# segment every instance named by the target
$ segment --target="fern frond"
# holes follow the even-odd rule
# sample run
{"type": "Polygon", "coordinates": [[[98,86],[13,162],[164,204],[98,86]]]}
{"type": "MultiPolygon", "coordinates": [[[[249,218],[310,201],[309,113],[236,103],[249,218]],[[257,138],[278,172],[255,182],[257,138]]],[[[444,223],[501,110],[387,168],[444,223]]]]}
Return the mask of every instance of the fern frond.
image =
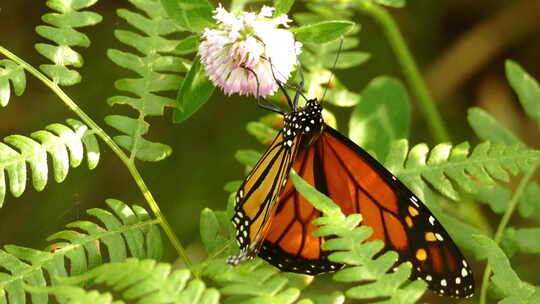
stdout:
{"type": "Polygon", "coordinates": [[[522,195],[518,205],[518,210],[520,215],[524,218],[533,218],[540,221],[540,200],[538,199],[540,196],[540,185],[536,181],[527,185],[525,189],[524,194],[522,195]]]}
{"type": "MultiPolygon", "coordinates": [[[[191,274],[188,269],[183,269],[172,271],[170,264],[162,263],[157,263],[153,260],[141,260],[134,258],[129,258],[122,262],[115,262],[102,265],[79,276],[73,276],[69,278],[63,278],[61,281],[65,284],[77,284],[91,280],[94,284],[106,285],[110,290],[115,292],[115,298],[140,303],[208,303],[206,304],[218,303],[219,299],[219,292],[213,288],[207,288],[202,280],[194,279],[190,279],[191,274]]],[[[56,294],[63,291],[68,292],[85,292],[82,290],[74,290],[72,286],[66,285],[50,291],[56,294]]]]}
{"type": "Polygon", "coordinates": [[[38,191],[43,190],[48,180],[48,170],[47,154],[51,156],[54,177],[57,182],[62,182],[66,177],[70,167],[78,167],[81,163],[86,150],[87,163],[90,169],[94,169],[99,161],[99,147],[94,134],[90,132],[87,127],[77,120],[67,119],[68,126],[57,123],[49,125],[43,130],[32,133],[29,137],[18,135],[12,135],[3,139],[4,143],[0,142],[0,208],[3,204],[6,192],[6,174],[9,178],[9,190],[14,197],[19,197],[25,191],[27,178],[27,166],[29,164],[34,188],[38,191]]]}
{"type": "Polygon", "coordinates": [[[306,286],[306,281],[298,278],[304,277],[302,275],[281,272],[276,268],[259,258],[244,263],[236,267],[232,267],[225,262],[225,258],[209,260],[201,274],[211,279],[221,286],[220,292],[223,296],[227,296],[224,303],[252,303],[256,304],[277,303],[293,303],[300,297],[300,289],[306,286]],[[298,283],[293,287],[293,282],[298,283]]]}
{"type": "Polygon", "coordinates": [[[25,285],[24,287],[26,291],[33,294],[54,295],[58,297],[60,303],[75,304],[91,304],[95,303],[104,304],[122,304],[122,301],[114,301],[112,296],[109,292],[101,293],[95,290],[88,291],[80,287],[68,285],[61,285],[49,287],[38,287],[30,285],[25,285]]]}
{"type": "Polygon", "coordinates": [[[459,196],[454,184],[458,185],[460,189],[470,193],[476,193],[483,187],[487,185],[494,185],[496,180],[508,182],[511,175],[515,175],[525,172],[540,161],[540,151],[530,149],[518,144],[512,144],[484,142],[478,145],[471,151],[467,142],[454,146],[447,144],[439,144],[430,151],[425,144],[418,144],[409,151],[406,139],[395,143],[388,156],[385,164],[387,168],[397,176],[423,200],[430,190],[429,186],[452,200],[458,200],[459,196]]]}
{"type": "Polygon", "coordinates": [[[135,31],[119,30],[115,31],[115,36],[119,41],[136,50],[137,54],[113,49],[108,51],[108,56],[114,63],[135,73],[137,78],[127,78],[118,80],[114,83],[116,88],[129,94],[110,97],[108,101],[111,105],[120,104],[128,105],[138,112],[135,118],[126,116],[114,115],[106,118],[107,123],[125,135],[116,136],[114,140],[121,146],[130,152],[132,158],[137,158],[144,161],[159,161],[170,155],[172,151],[169,146],[161,143],[152,142],[142,137],[149,131],[149,124],[144,120],[148,116],[156,116],[163,115],[165,107],[173,107],[177,104],[174,99],[160,95],[178,89],[183,79],[179,74],[187,71],[190,63],[180,57],[172,55],[179,41],[163,37],[180,31],[179,27],[169,18],[158,0],[129,0],[133,5],[142,12],[123,9],[118,10],[118,15],[137,30],[144,34],[144,36],[135,31]]]}
{"type": "Polygon", "coordinates": [[[48,0],[46,3],[48,7],[59,13],[48,13],[43,16],[42,20],[49,25],[36,26],[36,32],[41,36],[57,44],[56,45],[41,43],[35,45],[36,50],[42,55],[54,63],[40,65],[40,69],[56,83],[65,86],[73,85],[80,82],[82,76],[76,71],[68,66],[79,67],[83,66],[83,60],[80,54],[72,48],[76,46],[81,47],[89,47],[90,41],[86,35],[76,30],[76,28],[94,25],[101,22],[102,18],[99,14],[92,12],[82,10],[95,4],[98,0],[82,0],[74,1],[48,0]]]}
{"type": "Polygon", "coordinates": [[[508,259],[504,252],[497,245],[494,241],[483,235],[475,235],[474,238],[479,245],[487,252],[488,262],[492,269],[494,274],[491,278],[491,282],[497,287],[504,298],[497,303],[506,304],[525,304],[540,303],[540,293],[537,292],[535,287],[528,283],[521,280],[512,268],[508,259]]]}
{"type": "Polygon", "coordinates": [[[366,242],[372,232],[372,228],[365,226],[359,226],[361,219],[361,215],[355,214],[348,216],[343,215],[339,207],[327,197],[319,192],[296,174],[294,172],[291,177],[296,189],[317,209],[324,214],[313,222],[320,227],[314,233],[313,235],[331,237],[323,245],[324,250],[335,251],[329,255],[329,260],[351,266],[337,272],[333,277],[335,281],[361,283],[349,289],[344,293],[348,298],[364,300],[387,299],[384,303],[415,303],[422,295],[426,287],[425,282],[418,280],[412,282],[408,281],[411,271],[410,266],[403,264],[399,265],[393,273],[388,273],[395,265],[399,255],[395,252],[389,251],[376,258],[374,257],[384,248],[384,243],[379,240],[366,242]]]}
{"type": "Polygon", "coordinates": [[[508,60],[505,65],[507,78],[519,98],[519,100],[528,116],[535,120],[540,129],[540,86],[537,80],[535,79],[516,63],[512,61],[508,60]]]}
{"type": "MultiPolygon", "coordinates": [[[[60,240],[43,251],[12,245],[6,245],[0,252],[0,303],[5,303],[7,299],[11,303],[25,303],[25,285],[40,287],[59,284],[61,277],[71,276],[81,274],[102,264],[107,260],[117,262],[125,260],[128,255],[143,258],[160,258],[162,249],[161,237],[157,225],[157,220],[152,220],[143,208],[135,205],[131,208],[120,201],[110,199],[106,202],[116,215],[101,209],[92,209],[87,212],[103,224],[101,225],[88,221],[79,221],[66,225],[70,229],[53,234],[48,240],[60,240]]],[[[47,295],[40,292],[28,292],[33,303],[47,303],[47,295]]]]}
{"type": "Polygon", "coordinates": [[[475,133],[481,140],[485,141],[489,141],[494,143],[499,142],[503,142],[507,144],[523,144],[523,142],[517,137],[507,128],[485,111],[483,109],[475,107],[471,107],[468,111],[467,119],[469,124],[475,133]]]}
{"type": "Polygon", "coordinates": [[[10,82],[11,82],[15,95],[20,96],[24,92],[26,85],[26,78],[25,73],[23,68],[14,62],[10,60],[5,59],[0,61],[0,106],[3,107],[7,106],[8,103],[11,96],[10,82]]]}

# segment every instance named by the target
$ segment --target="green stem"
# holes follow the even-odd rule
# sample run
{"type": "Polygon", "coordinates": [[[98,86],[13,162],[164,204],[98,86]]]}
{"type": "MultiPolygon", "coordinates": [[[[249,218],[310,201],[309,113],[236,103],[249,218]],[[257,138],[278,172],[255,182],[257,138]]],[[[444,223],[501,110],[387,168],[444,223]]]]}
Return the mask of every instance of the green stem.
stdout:
{"type": "Polygon", "coordinates": [[[416,96],[419,103],[419,107],[427,121],[429,125],[434,137],[437,142],[449,142],[450,138],[440,114],[436,107],[424,82],[416,64],[395,21],[386,10],[370,1],[361,0],[357,0],[358,7],[361,12],[365,13],[375,19],[381,26],[390,44],[405,75],[411,89],[416,96]]]}
{"type": "Polygon", "coordinates": [[[161,211],[157,203],[142,178],[133,161],[130,160],[122,150],[104,130],[96,123],[68,96],[63,92],[61,88],[36,69],[0,45],[0,53],[1,53],[21,66],[41,81],[60,97],[60,99],[98,136],[103,140],[120,159],[127,168],[143,195],[155,216],[159,221],[162,228],[175,249],[184,262],[188,267],[192,266],[191,260],[186,254],[182,245],[174,233],[171,227],[161,211]]]}
{"type": "MultiPolygon", "coordinates": [[[[504,214],[498,226],[494,237],[494,241],[499,244],[502,238],[507,225],[510,219],[518,204],[519,200],[531,178],[532,178],[536,170],[536,166],[525,175],[516,189],[512,198],[510,202],[509,207],[504,214]]],[[[491,274],[491,268],[489,264],[488,264],[485,269],[483,274],[479,304],[486,304],[487,294],[487,290],[489,283],[489,278],[491,274]]]]}

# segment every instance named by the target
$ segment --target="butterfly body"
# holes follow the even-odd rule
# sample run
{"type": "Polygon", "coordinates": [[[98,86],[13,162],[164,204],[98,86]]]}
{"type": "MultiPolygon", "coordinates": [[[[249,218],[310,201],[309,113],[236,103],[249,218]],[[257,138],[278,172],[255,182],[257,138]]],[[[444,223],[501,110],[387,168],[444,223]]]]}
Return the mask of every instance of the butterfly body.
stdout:
{"type": "Polygon", "coordinates": [[[284,126],[241,186],[236,197],[235,213],[232,219],[237,231],[237,240],[241,249],[240,254],[230,257],[228,262],[233,265],[257,255],[284,271],[313,275],[339,269],[343,265],[327,260],[330,252],[322,250],[321,246],[326,240],[322,237],[311,235],[318,227],[311,222],[321,215],[295,188],[288,176],[291,167],[304,179],[339,205],[345,215],[356,213],[362,214],[362,224],[374,228],[370,240],[378,239],[384,241],[384,247],[379,254],[393,249],[399,256],[398,263],[409,262],[413,265],[411,279],[423,278],[431,289],[441,294],[459,297],[471,296],[474,290],[471,270],[447,232],[418,198],[394,176],[366,152],[340,133],[324,123],[322,116],[322,109],[316,100],[308,100],[305,107],[294,110],[284,115],[284,126]]]}

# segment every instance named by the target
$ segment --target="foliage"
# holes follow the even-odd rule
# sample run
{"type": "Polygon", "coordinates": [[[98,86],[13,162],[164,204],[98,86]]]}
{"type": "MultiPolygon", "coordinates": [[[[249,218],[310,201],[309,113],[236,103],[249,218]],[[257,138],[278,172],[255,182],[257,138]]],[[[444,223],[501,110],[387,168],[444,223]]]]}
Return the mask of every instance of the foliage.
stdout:
{"type": "Polygon", "coordinates": [[[480,190],[486,185],[493,185],[497,180],[508,182],[511,175],[526,172],[540,161],[540,151],[533,150],[516,144],[512,145],[501,143],[484,142],[478,145],[471,151],[469,144],[465,142],[454,146],[447,144],[439,144],[430,151],[425,144],[418,144],[408,151],[406,140],[398,142],[393,146],[385,164],[389,169],[422,198],[432,197],[431,187],[452,200],[459,200],[459,195],[453,182],[466,192],[475,193],[480,190]]]}
{"type": "Polygon", "coordinates": [[[16,96],[21,96],[25,89],[26,85],[26,77],[23,68],[14,62],[10,60],[5,59],[0,61],[0,106],[4,107],[7,106],[11,96],[10,81],[16,96]]]}
{"type": "Polygon", "coordinates": [[[115,30],[115,36],[119,41],[136,50],[136,53],[110,49],[107,54],[110,59],[119,66],[135,73],[138,78],[128,78],[117,80],[114,87],[128,94],[115,96],[108,99],[109,104],[127,104],[137,111],[136,117],[117,115],[111,115],[106,118],[106,122],[112,127],[125,134],[114,137],[115,141],[122,147],[129,151],[130,157],[145,161],[159,161],[169,156],[173,152],[168,145],[147,140],[142,136],[147,135],[150,125],[145,119],[149,116],[156,116],[164,114],[165,107],[176,107],[176,101],[161,94],[178,89],[183,79],[179,74],[185,72],[189,69],[191,62],[175,55],[175,48],[182,40],[166,38],[172,34],[178,33],[182,30],[169,18],[158,0],[149,1],[141,0],[131,0],[130,2],[140,11],[121,9],[117,12],[119,17],[123,19],[136,30],[141,32],[122,30],[115,30]]]}
{"type": "MultiPolygon", "coordinates": [[[[143,208],[136,205],[130,207],[119,201],[110,199],[106,203],[114,212],[114,214],[102,209],[91,209],[86,212],[103,224],[97,224],[90,221],[77,221],[67,225],[68,230],[58,232],[48,238],[52,241],[57,241],[44,251],[13,245],[6,245],[0,252],[0,302],[25,303],[26,293],[30,296],[32,303],[48,303],[48,298],[41,288],[45,286],[54,286],[63,284],[62,278],[76,276],[95,268],[107,262],[119,262],[124,260],[129,256],[157,259],[161,258],[162,243],[159,231],[155,225],[157,221],[150,219],[148,214],[143,208]]],[[[59,296],[58,301],[63,302],[64,298],[59,296]]],[[[65,292],[57,292],[61,295],[65,292]]]]}
{"type": "Polygon", "coordinates": [[[506,304],[517,304],[540,303],[540,294],[536,292],[535,287],[528,283],[521,280],[512,268],[505,254],[497,245],[494,241],[484,236],[478,235],[480,236],[475,236],[475,240],[479,243],[482,248],[487,251],[489,264],[493,269],[494,274],[491,280],[502,293],[503,297],[504,298],[497,303],[506,304]]]}
{"type": "Polygon", "coordinates": [[[14,198],[22,195],[26,188],[26,183],[29,178],[27,174],[27,163],[30,168],[33,187],[38,191],[43,190],[48,180],[48,170],[47,154],[51,156],[54,178],[59,183],[65,180],[70,167],[78,167],[82,162],[85,153],[89,169],[93,169],[97,166],[99,159],[99,147],[94,134],[82,123],[73,119],[67,119],[68,126],[57,123],[48,125],[44,130],[36,131],[28,137],[20,135],[11,135],[3,139],[4,143],[0,143],[0,207],[4,204],[6,191],[6,177],[9,177],[9,189],[14,198]]]}
{"type": "Polygon", "coordinates": [[[370,151],[380,159],[385,159],[390,150],[390,144],[396,140],[408,137],[410,122],[410,106],[406,90],[399,80],[382,76],[371,81],[361,94],[361,102],[357,105],[352,113],[349,123],[349,138],[362,147],[370,151]],[[377,136],[372,136],[372,134],[377,134],[377,136]]]}
{"type": "MultiPolygon", "coordinates": [[[[85,123],[68,118],[65,124],[53,123],[29,136],[9,135],[0,142],[0,207],[4,202],[8,188],[13,197],[22,196],[30,179],[37,192],[45,189],[50,173],[58,183],[64,181],[71,167],[79,167],[85,155],[90,169],[95,169],[101,156],[97,140],[102,139],[125,164],[155,215],[155,220],[141,207],[112,199],[105,201],[112,212],[101,209],[87,209],[94,221],[75,221],[48,239],[55,242],[44,251],[10,244],[0,249],[0,303],[124,303],[339,303],[356,300],[381,303],[416,303],[427,286],[423,281],[408,282],[411,269],[403,263],[394,271],[395,251],[379,255],[383,245],[381,241],[367,241],[372,229],[360,225],[361,215],[344,216],[334,203],[293,173],[291,177],[296,187],[323,215],[315,222],[321,227],[314,233],[331,238],[322,246],[331,251],[330,260],[349,266],[332,275],[331,280],[338,282],[330,293],[309,290],[311,283],[322,279],[281,272],[258,258],[234,268],[226,264],[225,257],[237,252],[234,228],[230,220],[234,206],[234,193],[241,182],[233,181],[224,186],[230,197],[226,210],[203,209],[200,218],[200,239],[209,257],[194,266],[181,268],[163,261],[163,246],[157,223],[162,226],[178,252],[171,230],[136,168],[134,160],[161,161],[173,152],[168,145],[150,140],[151,116],[164,116],[166,107],[173,108],[173,122],[184,122],[201,110],[215,91],[195,54],[204,28],[214,26],[211,3],[206,0],[130,0],[131,9],[118,9],[117,14],[131,29],[115,29],[114,36],[126,49],[109,49],[106,56],[119,67],[135,75],[115,81],[115,88],[123,92],[108,99],[109,105],[128,104],[136,113],[129,116],[119,111],[105,118],[106,123],[121,133],[112,139],[76,106],[57,85],[68,86],[81,82],[81,74],[74,69],[83,66],[83,57],[73,48],[90,46],[90,38],[77,29],[98,24],[103,19],[99,14],[87,11],[97,0],[47,0],[46,5],[56,12],[44,14],[36,33],[53,43],[36,43],[35,49],[53,63],[40,65],[41,74],[14,57],[0,60],[0,106],[6,107],[13,95],[20,96],[26,90],[26,72],[46,78],[45,82],[85,123]],[[118,146],[129,152],[126,157],[118,146]]],[[[360,26],[352,21],[355,5],[403,7],[405,0],[372,0],[338,1],[329,9],[327,0],[304,2],[305,11],[292,14],[298,26],[291,29],[305,46],[300,59],[305,71],[307,97],[325,96],[324,102],[332,108],[353,108],[348,125],[349,137],[374,155],[428,205],[459,245],[480,260],[485,258],[493,271],[488,295],[502,303],[540,303],[540,288],[520,278],[508,260],[520,254],[539,255],[540,187],[534,173],[540,162],[540,152],[518,137],[483,109],[469,108],[467,119],[481,143],[437,143],[431,150],[424,143],[409,145],[408,138],[412,117],[407,88],[397,79],[385,75],[374,78],[364,90],[350,90],[329,70],[358,68],[373,56],[363,50],[358,37],[360,26]],[[467,206],[478,209],[477,203],[489,205],[493,216],[502,216],[493,239],[486,236],[491,232],[481,230],[467,206]],[[515,211],[528,222],[524,225],[509,220],[515,211]],[[475,202],[455,204],[448,201],[465,201],[470,198],[475,202]],[[525,177],[516,183],[512,178],[521,174],[525,177]]],[[[540,87],[537,81],[515,62],[507,61],[506,75],[526,114],[540,126],[540,87]]],[[[280,115],[270,114],[247,125],[247,131],[267,145],[277,133],[282,121],[280,115]]],[[[234,156],[249,170],[261,156],[260,151],[240,150],[234,156]]],[[[275,0],[276,14],[288,13],[296,2],[291,0],[275,0]]],[[[245,0],[232,2],[234,11],[253,4],[245,0]]],[[[333,113],[326,109],[323,116],[328,124],[335,126],[333,113]]],[[[486,271],[483,288],[487,288],[490,271],[486,271]]]]}
{"type": "Polygon", "coordinates": [[[46,3],[49,8],[56,11],[58,13],[48,13],[43,16],[41,20],[50,25],[41,25],[36,27],[36,32],[41,36],[56,43],[56,45],[42,43],[38,43],[34,46],[38,52],[49,60],[54,64],[44,64],[40,66],[41,70],[56,83],[62,85],[67,86],[76,84],[81,81],[81,75],[76,71],[68,67],[82,67],[83,63],[82,56],[71,47],[77,46],[82,47],[90,47],[90,39],[84,34],[76,30],[75,28],[91,26],[101,22],[102,17],[95,12],[85,11],[80,11],[95,4],[98,0],[80,0],[76,1],[58,0],[48,0],[46,3]]]}

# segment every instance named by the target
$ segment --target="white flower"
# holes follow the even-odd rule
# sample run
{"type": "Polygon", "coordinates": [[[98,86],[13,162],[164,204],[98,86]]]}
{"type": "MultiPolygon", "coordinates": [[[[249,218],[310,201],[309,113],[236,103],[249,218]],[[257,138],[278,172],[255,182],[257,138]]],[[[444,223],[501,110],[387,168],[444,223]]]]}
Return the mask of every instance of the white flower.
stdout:
{"type": "Polygon", "coordinates": [[[235,93],[256,95],[258,89],[259,95],[263,97],[274,93],[278,88],[271,69],[271,63],[277,80],[285,84],[294,69],[297,62],[296,56],[301,53],[301,43],[295,41],[293,34],[288,30],[277,28],[281,26],[287,27],[291,20],[284,14],[275,18],[271,18],[274,8],[263,6],[259,14],[245,12],[238,16],[228,12],[220,5],[215,11],[214,17],[219,25],[217,29],[205,29],[203,35],[204,39],[199,46],[199,55],[210,79],[228,95],[235,93]],[[258,85],[254,73],[256,73],[259,83],[258,85]]]}

